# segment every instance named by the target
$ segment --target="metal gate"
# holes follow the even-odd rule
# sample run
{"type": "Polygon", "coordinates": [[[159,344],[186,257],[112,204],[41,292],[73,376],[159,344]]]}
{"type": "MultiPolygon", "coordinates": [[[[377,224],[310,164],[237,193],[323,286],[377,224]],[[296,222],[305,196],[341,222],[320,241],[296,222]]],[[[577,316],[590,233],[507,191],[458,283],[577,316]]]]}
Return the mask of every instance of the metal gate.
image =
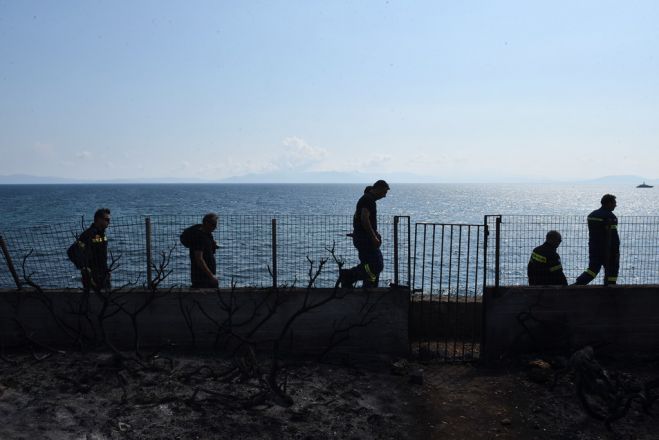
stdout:
{"type": "Polygon", "coordinates": [[[486,226],[472,224],[415,223],[413,245],[412,287],[410,309],[410,337],[412,354],[422,359],[438,359],[450,361],[469,361],[479,358],[482,321],[482,297],[486,249],[486,226]]]}

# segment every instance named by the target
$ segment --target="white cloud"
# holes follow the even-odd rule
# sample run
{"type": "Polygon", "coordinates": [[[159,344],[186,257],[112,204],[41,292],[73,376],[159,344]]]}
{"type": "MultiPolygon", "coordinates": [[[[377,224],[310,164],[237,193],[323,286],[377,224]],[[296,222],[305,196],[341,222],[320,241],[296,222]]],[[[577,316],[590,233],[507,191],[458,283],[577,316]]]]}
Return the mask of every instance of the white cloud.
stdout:
{"type": "Polygon", "coordinates": [[[181,161],[178,165],[174,166],[171,168],[171,172],[177,173],[184,172],[185,172],[191,169],[192,165],[189,161],[181,161]]]}
{"type": "Polygon", "coordinates": [[[221,162],[208,162],[196,169],[197,176],[212,178],[222,178],[252,174],[256,174],[278,170],[276,166],[267,160],[237,159],[233,157],[225,157],[221,162]]]}
{"type": "Polygon", "coordinates": [[[305,170],[312,165],[320,162],[329,155],[327,150],[323,148],[311,145],[302,138],[293,136],[285,138],[282,142],[284,148],[283,154],[274,160],[274,164],[276,168],[290,170],[305,170]]]}
{"type": "Polygon", "coordinates": [[[81,151],[75,155],[76,158],[82,160],[87,160],[91,159],[93,155],[91,152],[87,151],[81,151]]]}
{"type": "Polygon", "coordinates": [[[278,147],[269,155],[262,156],[251,154],[246,150],[243,155],[225,156],[219,161],[208,161],[199,166],[188,167],[187,162],[182,162],[179,171],[194,169],[197,176],[209,178],[222,178],[282,171],[304,171],[309,170],[324,161],[328,154],[327,149],[311,145],[300,137],[292,136],[283,139],[278,147]]]}
{"type": "Polygon", "coordinates": [[[386,154],[375,154],[365,160],[362,165],[363,169],[369,170],[376,169],[380,169],[388,167],[388,165],[392,163],[393,159],[392,155],[386,154]]]}
{"type": "Polygon", "coordinates": [[[38,155],[38,156],[49,157],[53,156],[55,152],[55,148],[52,144],[36,141],[32,147],[32,151],[38,155]]]}

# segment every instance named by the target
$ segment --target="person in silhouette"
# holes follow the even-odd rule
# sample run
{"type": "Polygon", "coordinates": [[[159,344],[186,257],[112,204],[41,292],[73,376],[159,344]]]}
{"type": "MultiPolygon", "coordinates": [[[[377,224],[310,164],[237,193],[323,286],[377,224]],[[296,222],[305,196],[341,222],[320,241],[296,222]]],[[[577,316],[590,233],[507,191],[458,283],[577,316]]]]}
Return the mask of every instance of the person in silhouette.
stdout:
{"type": "Polygon", "coordinates": [[[201,224],[196,224],[185,229],[181,235],[180,240],[183,245],[189,249],[189,254],[191,265],[191,278],[192,288],[217,288],[219,284],[216,274],[216,262],[215,253],[218,248],[217,242],[214,239],[212,233],[217,228],[218,220],[217,214],[213,213],[209,213],[204,216],[201,224]]]}
{"type": "Polygon", "coordinates": [[[560,257],[557,250],[562,240],[561,234],[557,231],[551,229],[546,235],[546,239],[544,243],[534,249],[531,254],[527,269],[528,278],[530,286],[541,285],[567,285],[567,280],[564,274],[560,257]]]}
{"type": "Polygon", "coordinates": [[[618,233],[618,222],[617,218],[613,212],[617,205],[616,196],[609,194],[605,194],[601,200],[601,207],[589,214],[587,219],[589,234],[589,260],[588,267],[577,279],[575,285],[585,285],[591,282],[598,274],[603,265],[605,270],[604,279],[604,284],[609,285],[616,284],[619,270],[620,246],[620,241],[618,233]]]}
{"type": "Polygon", "coordinates": [[[108,248],[108,240],[105,234],[106,229],[108,228],[111,220],[111,213],[109,208],[100,208],[95,212],[93,223],[80,235],[76,241],[67,251],[69,258],[81,272],[81,277],[83,288],[86,292],[91,290],[98,291],[111,288],[111,274],[107,264],[108,248]]]}
{"type": "Polygon", "coordinates": [[[377,201],[385,197],[390,188],[386,181],[378,180],[371,186],[367,186],[357,203],[353,219],[353,230],[352,234],[353,244],[357,250],[360,263],[355,267],[340,271],[340,286],[345,287],[352,287],[356,281],[362,280],[365,288],[378,286],[379,276],[383,269],[383,258],[380,248],[383,241],[377,229],[377,201]]]}

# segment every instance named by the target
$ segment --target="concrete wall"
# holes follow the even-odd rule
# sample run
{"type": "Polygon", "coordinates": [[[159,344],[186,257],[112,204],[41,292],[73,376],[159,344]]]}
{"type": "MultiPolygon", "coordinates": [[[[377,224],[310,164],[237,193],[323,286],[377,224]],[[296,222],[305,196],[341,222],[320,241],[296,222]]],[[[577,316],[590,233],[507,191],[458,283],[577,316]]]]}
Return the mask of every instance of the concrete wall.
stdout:
{"type": "Polygon", "coordinates": [[[486,360],[496,360],[507,354],[529,351],[574,350],[587,345],[594,345],[600,352],[616,354],[625,353],[656,353],[659,349],[659,286],[598,286],[540,287],[501,287],[497,290],[492,288],[487,290],[484,295],[485,318],[482,357],[486,360]]]}
{"type": "MultiPolygon", "coordinates": [[[[281,332],[287,321],[304,305],[318,304],[334,294],[332,289],[293,289],[278,291],[241,289],[234,291],[177,290],[155,295],[145,291],[114,293],[109,296],[94,294],[86,295],[79,290],[37,291],[0,291],[0,343],[7,347],[25,344],[28,339],[52,347],[71,347],[76,345],[76,335],[83,335],[86,341],[103,340],[103,332],[110,343],[123,351],[134,348],[136,330],[129,315],[143,307],[136,320],[141,347],[158,347],[168,344],[179,348],[207,350],[226,348],[225,343],[236,343],[236,338],[227,339],[227,327],[240,336],[257,342],[261,348],[269,348],[281,332]],[[97,318],[104,315],[109,316],[101,321],[97,318]]],[[[283,350],[303,354],[318,354],[334,341],[340,341],[334,353],[404,356],[409,352],[408,333],[409,291],[396,289],[375,289],[369,292],[358,290],[338,290],[338,297],[323,305],[301,314],[283,340],[283,350]]]]}

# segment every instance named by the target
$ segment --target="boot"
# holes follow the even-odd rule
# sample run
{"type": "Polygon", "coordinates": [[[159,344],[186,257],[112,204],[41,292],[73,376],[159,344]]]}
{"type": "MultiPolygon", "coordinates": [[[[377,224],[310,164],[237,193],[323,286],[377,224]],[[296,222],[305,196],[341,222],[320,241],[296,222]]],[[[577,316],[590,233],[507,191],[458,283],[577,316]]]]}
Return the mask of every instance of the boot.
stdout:
{"type": "Polygon", "coordinates": [[[353,288],[356,281],[357,281],[355,277],[352,269],[340,269],[339,274],[339,284],[341,288],[353,288]]]}

